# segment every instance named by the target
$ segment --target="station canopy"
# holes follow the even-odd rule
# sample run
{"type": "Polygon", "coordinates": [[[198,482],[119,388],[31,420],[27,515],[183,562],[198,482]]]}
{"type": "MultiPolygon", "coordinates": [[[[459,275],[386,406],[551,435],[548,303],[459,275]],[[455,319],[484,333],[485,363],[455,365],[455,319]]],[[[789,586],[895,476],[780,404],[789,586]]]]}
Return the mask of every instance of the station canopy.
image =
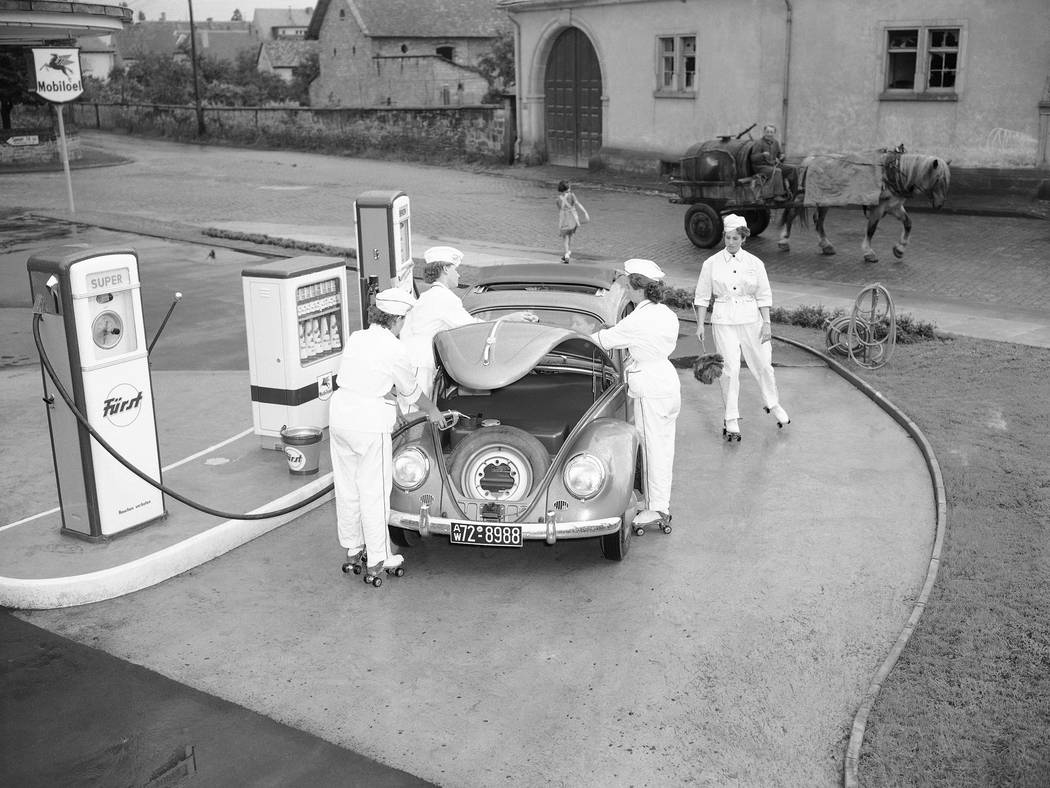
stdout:
{"type": "Polygon", "coordinates": [[[70,2],[57,2],[53,0],[0,0],[0,47],[22,47],[45,46],[71,42],[82,36],[99,36],[120,31],[133,22],[133,12],[130,8],[113,4],[70,2]]]}

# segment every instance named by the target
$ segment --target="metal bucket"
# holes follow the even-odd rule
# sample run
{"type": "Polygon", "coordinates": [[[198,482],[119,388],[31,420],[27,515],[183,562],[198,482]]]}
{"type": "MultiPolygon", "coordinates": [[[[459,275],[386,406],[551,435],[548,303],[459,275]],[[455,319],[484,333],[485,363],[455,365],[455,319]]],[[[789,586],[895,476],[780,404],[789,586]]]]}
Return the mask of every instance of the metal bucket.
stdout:
{"type": "Polygon", "coordinates": [[[311,475],[317,473],[319,469],[320,444],[323,437],[323,431],[315,427],[290,427],[284,426],[280,431],[284,452],[288,465],[290,473],[297,475],[311,475]]]}

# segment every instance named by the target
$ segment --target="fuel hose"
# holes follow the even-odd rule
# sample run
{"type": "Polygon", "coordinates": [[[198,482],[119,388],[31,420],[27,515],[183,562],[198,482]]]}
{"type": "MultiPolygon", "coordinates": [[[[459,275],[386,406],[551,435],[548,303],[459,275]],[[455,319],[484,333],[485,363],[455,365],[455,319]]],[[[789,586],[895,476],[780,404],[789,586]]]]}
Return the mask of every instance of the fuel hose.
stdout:
{"type": "MultiPolygon", "coordinates": [[[[98,433],[78,407],[58,376],[45,350],[41,339],[39,326],[43,318],[42,297],[38,297],[33,316],[33,337],[44,369],[65,403],[78,421],[96,442],[124,467],[147,483],[178,501],[197,510],[219,518],[235,520],[263,520],[288,514],[316,501],[334,490],[334,483],[328,485],[302,501],[290,506],[268,512],[250,513],[232,513],[219,510],[192,500],[151,477],[124,457],[98,433]]],[[[407,421],[392,432],[392,438],[426,419],[425,415],[407,421]]]]}

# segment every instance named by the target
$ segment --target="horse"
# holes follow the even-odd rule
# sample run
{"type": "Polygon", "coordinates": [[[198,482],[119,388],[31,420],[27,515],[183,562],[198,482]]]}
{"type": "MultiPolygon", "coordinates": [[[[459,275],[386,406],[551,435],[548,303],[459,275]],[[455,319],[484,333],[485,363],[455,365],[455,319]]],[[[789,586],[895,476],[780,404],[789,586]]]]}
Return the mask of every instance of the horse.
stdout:
{"type": "Polygon", "coordinates": [[[926,194],[935,210],[943,206],[950,184],[949,162],[935,156],[905,153],[902,146],[897,149],[852,157],[830,156],[808,156],[799,168],[799,192],[784,208],[779,225],[781,229],[778,248],[786,252],[789,248],[792,223],[797,215],[805,225],[808,218],[807,209],[815,207],[813,222],[821,252],[826,255],[833,255],[837,252],[825,233],[824,223],[829,207],[841,205],[861,205],[867,220],[867,230],[862,244],[863,260],[869,264],[879,261],[871,246],[871,240],[882,217],[889,213],[902,223],[901,237],[893,247],[895,258],[902,259],[910,238],[912,222],[904,208],[905,201],[917,193],[926,194]],[[850,189],[850,166],[854,176],[859,172],[874,184],[864,195],[850,189]],[[821,177],[828,175],[820,185],[820,195],[812,194],[808,200],[805,194],[807,178],[814,193],[814,166],[821,177]]]}

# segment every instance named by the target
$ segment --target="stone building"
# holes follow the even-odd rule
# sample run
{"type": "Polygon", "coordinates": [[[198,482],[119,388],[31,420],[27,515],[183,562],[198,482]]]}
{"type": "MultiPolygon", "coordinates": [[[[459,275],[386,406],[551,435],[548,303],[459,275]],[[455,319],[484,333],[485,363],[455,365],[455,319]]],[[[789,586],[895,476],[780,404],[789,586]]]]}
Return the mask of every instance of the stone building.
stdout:
{"type": "Polygon", "coordinates": [[[306,37],[318,41],[320,74],[311,86],[311,104],[315,107],[436,107],[479,103],[488,91],[488,82],[476,67],[479,59],[488,52],[499,33],[509,27],[506,15],[496,8],[495,0],[319,0],[306,37]]]}
{"type": "Polygon", "coordinates": [[[1046,95],[1050,63],[1050,4],[1045,0],[1018,0],[995,4],[982,0],[883,0],[877,4],[847,0],[499,0],[515,25],[521,157],[578,167],[600,164],[649,172],[678,157],[693,143],[770,122],[777,124],[788,154],[865,150],[902,144],[910,151],[938,154],[966,167],[1046,167],[1050,95],[1046,95]]]}
{"type": "Polygon", "coordinates": [[[306,35],[313,12],[313,7],[289,8],[280,9],[255,9],[250,27],[252,34],[261,41],[296,40],[304,40],[306,35]]]}

